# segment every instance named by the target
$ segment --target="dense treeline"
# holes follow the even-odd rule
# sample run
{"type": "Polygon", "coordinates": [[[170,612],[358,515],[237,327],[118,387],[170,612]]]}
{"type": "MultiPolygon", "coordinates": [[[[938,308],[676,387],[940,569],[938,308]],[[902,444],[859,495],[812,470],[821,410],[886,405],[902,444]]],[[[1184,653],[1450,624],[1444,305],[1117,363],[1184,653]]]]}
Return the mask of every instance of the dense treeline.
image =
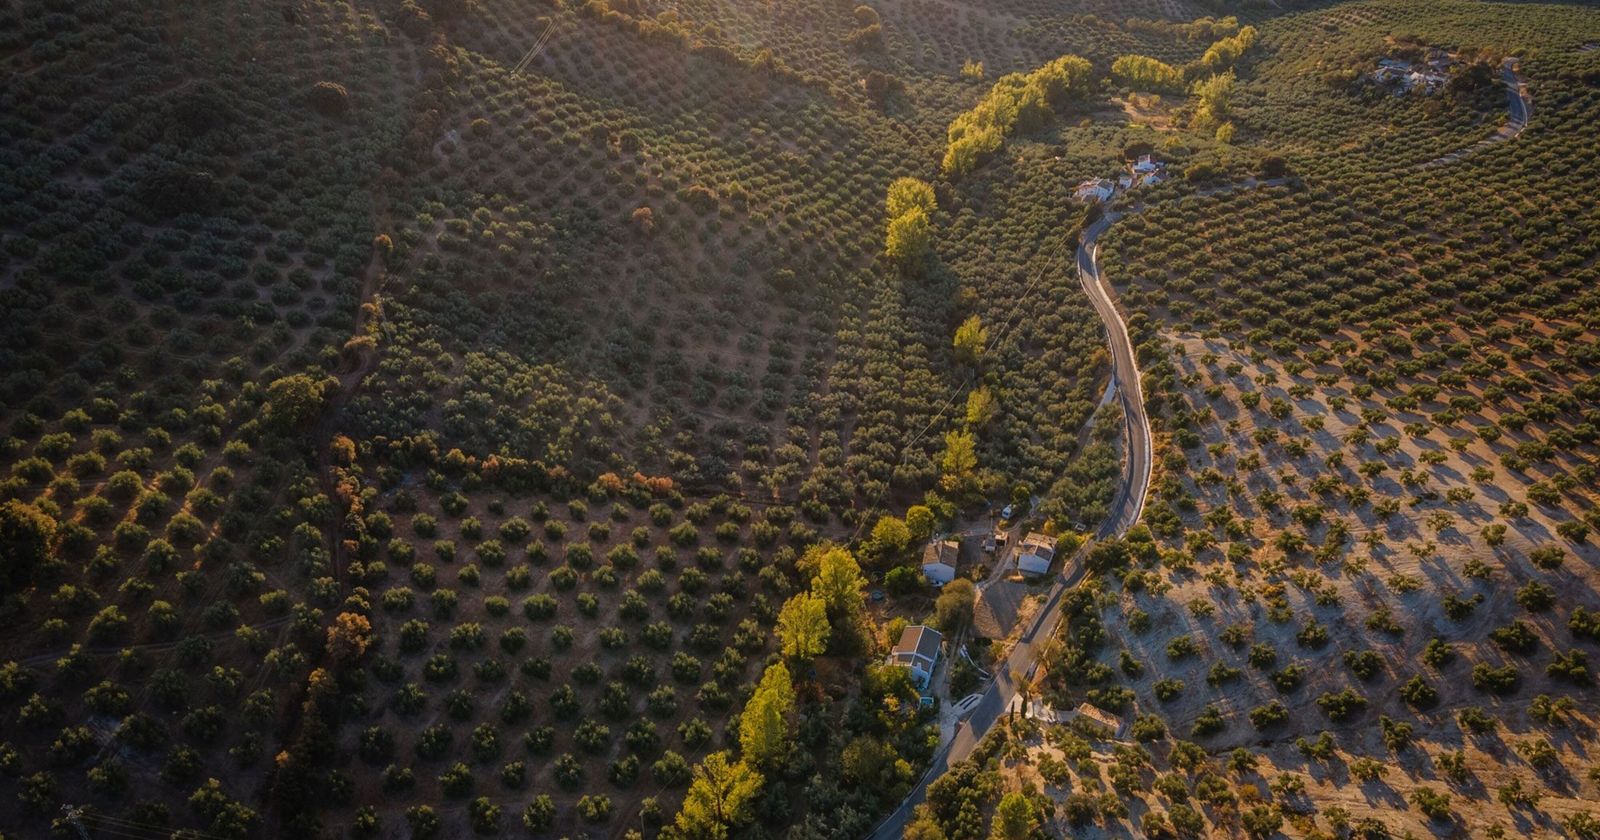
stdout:
{"type": "Polygon", "coordinates": [[[1091,81],[1091,67],[1088,61],[1077,56],[1068,55],[1058,58],[1027,74],[1013,73],[1002,77],[975,107],[953,120],[947,131],[948,143],[941,168],[947,176],[957,176],[970,172],[1002,145],[1006,137],[1015,132],[1031,132],[1041,127],[1059,110],[1087,95],[1091,81]]]}
{"type": "Polygon", "coordinates": [[[1125,55],[1117,58],[1111,67],[1112,78],[1116,83],[1138,90],[1146,90],[1164,92],[1182,91],[1185,77],[1182,70],[1151,57],[1135,55],[1125,55]]]}

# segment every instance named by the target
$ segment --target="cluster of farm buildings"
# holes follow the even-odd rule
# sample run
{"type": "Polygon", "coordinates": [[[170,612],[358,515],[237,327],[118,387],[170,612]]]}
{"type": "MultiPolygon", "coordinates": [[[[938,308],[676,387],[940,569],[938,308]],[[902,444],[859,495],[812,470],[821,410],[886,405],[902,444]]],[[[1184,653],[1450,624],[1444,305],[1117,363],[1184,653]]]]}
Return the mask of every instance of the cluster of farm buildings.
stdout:
{"type": "Polygon", "coordinates": [[[1080,183],[1074,190],[1074,199],[1084,203],[1103,203],[1120,193],[1139,187],[1161,183],[1168,177],[1165,164],[1148,154],[1141,156],[1123,172],[1115,178],[1093,178],[1080,183]]]}
{"type": "MultiPolygon", "coordinates": [[[[961,563],[961,543],[956,537],[937,537],[928,543],[924,550],[922,565],[923,576],[935,587],[941,587],[956,579],[961,563]]],[[[1055,554],[1055,540],[1041,533],[1031,532],[1018,543],[1014,553],[1016,569],[1024,578],[1039,578],[1049,573],[1055,554]]],[[[985,551],[990,552],[1005,546],[1007,535],[1002,531],[985,540],[985,551]]]]}
{"type": "Polygon", "coordinates": [[[1415,62],[1401,58],[1383,58],[1378,60],[1376,69],[1372,75],[1373,80],[1381,85],[1394,88],[1397,94],[1412,93],[1432,94],[1442,89],[1449,82],[1451,69],[1459,64],[1458,60],[1444,49],[1436,47],[1430,50],[1423,60],[1415,62]]]}
{"type": "MultiPolygon", "coordinates": [[[[913,625],[905,628],[886,659],[888,664],[907,668],[917,688],[926,689],[940,660],[943,637],[935,628],[924,625],[913,625]]],[[[1036,580],[1048,575],[1055,559],[1056,540],[1042,533],[1028,532],[1012,550],[1007,544],[1010,536],[1003,530],[998,530],[983,539],[982,549],[985,554],[1000,552],[1002,564],[1014,562],[1017,573],[1025,579],[1036,580]]],[[[962,542],[958,537],[941,535],[931,539],[925,547],[922,562],[922,572],[929,583],[936,587],[942,587],[956,579],[962,566],[962,542]]]]}

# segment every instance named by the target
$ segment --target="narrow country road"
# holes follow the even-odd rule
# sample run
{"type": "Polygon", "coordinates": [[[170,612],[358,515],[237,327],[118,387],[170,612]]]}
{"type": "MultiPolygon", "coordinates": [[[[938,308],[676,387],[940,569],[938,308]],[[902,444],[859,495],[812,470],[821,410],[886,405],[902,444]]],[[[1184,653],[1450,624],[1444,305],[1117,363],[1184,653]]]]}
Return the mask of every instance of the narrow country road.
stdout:
{"type": "Polygon", "coordinates": [[[1457,162],[1491,145],[1516,138],[1526,127],[1531,116],[1532,101],[1526,80],[1519,74],[1520,62],[1515,58],[1506,58],[1501,67],[1501,81],[1507,92],[1508,121],[1496,133],[1473,144],[1420,164],[1417,168],[1424,169],[1433,168],[1457,162]]]}
{"type": "MultiPolygon", "coordinates": [[[[1121,536],[1140,520],[1149,490],[1153,465],[1153,444],[1134,347],[1112,292],[1102,280],[1098,258],[1099,238],[1123,214],[1106,207],[1106,213],[1083,231],[1075,256],[1081,284],[1103,324],[1112,356],[1112,383],[1124,411],[1127,448],[1122,479],[1109,513],[1094,535],[1094,541],[1121,536]]],[[[1067,574],[1058,577],[1041,609],[1002,665],[994,669],[994,678],[967,719],[958,724],[954,737],[935,754],[926,773],[895,810],[869,836],[869,840],[891,840],[901,837],[916,805],[924,800],[928,786],[952,765],[968,757],[1009,706],[1017,693],[1013,674],[1033,675],[1042,643],[1053,637],[1060,621],[1059,604],[1066,591],[1079,583],[1083,575],[1083,564],[1069,561],[1067,574]]],[[[1507,58],[1501,68],[1501,79],[1507,90],[1509,121],[1494,136],[1421,165],[1425,168],[1456,162],[1487,145],[1513,139],[1525,129],[1531,114],[1531,99],[1516,58],[1507,58]]],[[[1198,195],[1217,195],[1237,190],[1287,184],[1293,178],[1249,179],[1238,183],[1199,190],[1198,195]]]]}
{"type": "MultiPolygon", "coordinates": [[[[1124,459],[1124,473],[1109,513],[1094,535],[1095,541],[1122,535],[1138,521],[1143,509],[1151,478],[1153,445],[1134,349],[1127,328],[1107,288],[1101,282],[1098,261],[1098,238],[1117,217],[1108,214],[1083,231],[1076,253],[1077,269],[1083,286],[1105,327],[1112,355],[1113,387],[1121,399],[1125,422],[1128,457],[1124,459]]],[[[900,804],[869,836],[873,840],[891,840],[901,837],[915,807],[925,799],[927,786],[940,777],[949,766],[967,758],[1011,704],[1018,691],[1013,673],[1032,677],[1041,646],[1054,635],[1061,619],[1059,604],[1066,592],[1082,580],[1084,564],[1068,560],[1066,574],[1058,576],[1032,623],[1018,641],[969,716],[957,726],[955,736],[936,753],[925,775],[900,804]]]]}
{"type": "Polygon", "coordinates": [[[1141,377],[1130,335],[1110,291],[1101,278],[1098,260],[1098,239],[1119,216],[1109,211],[1084,231],[1076,255],[1078,272],[1084,289],[1104,325],[1112,356],[1113,381],[1124,411],[1127,448],[1123,478],[1109,515],[1094,537],[1098,539],[1122,535],[1137,522],[1142,513],[1152,474],[1153,440],[1142,392],[1141,377]]]}

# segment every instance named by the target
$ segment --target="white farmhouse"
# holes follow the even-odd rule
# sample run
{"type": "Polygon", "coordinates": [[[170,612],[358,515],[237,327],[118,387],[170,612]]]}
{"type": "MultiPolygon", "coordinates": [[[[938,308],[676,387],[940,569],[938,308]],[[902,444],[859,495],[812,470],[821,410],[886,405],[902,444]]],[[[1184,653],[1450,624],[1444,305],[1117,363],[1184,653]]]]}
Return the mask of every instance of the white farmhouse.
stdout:
{"type": "Polygon", "coordinates": [[[925,689],[930,681],[941,654],[942,634],[927,625],[913,625],[905,628],[899,640],[890,653],[887,664],[908,668],[915,684],[921,689],[925,689]]]}
{"type": "Polygon", "coordinates": [[[1028,534],[1019,545],[1017,565],[1018,571],[1025,576],[1036,577],[1047,574],[1052,564],[1055,552],[1055,540],[1045,535],[1034,532],[1028,534]]]}
{"type": "Polygon", "coordinates": [[[935,586],[942,586],[953,581],[957,573],[959,564],[959,542],[955,539],[933,539],[928,543],[923,553],[922,570],[925,577],[935,586]]]}
{"type": "Polygon", "coordinates": [[[1107,201],[1115,192],[1115,182],[1108,179],[1101,178],[1087,180],[1078,185],[1075,190],[1074,195],[1078,201],[1091,204],[1107,201]]]}

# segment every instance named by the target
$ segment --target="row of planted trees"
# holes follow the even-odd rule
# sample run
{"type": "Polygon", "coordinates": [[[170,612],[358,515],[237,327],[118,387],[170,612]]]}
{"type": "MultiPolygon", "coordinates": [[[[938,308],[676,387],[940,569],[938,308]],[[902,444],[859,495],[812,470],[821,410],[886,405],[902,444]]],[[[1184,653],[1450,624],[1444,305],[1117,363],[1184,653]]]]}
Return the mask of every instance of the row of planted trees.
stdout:
{"type": "Polygon", "coordinates": [[[835,544],[814,546],[798,563],[799,572],[810,576],[808,587],[789,598],[781,608],[775,630],[780,653],[771,659],[738,718],[738,749],[712,753],[696,766],[682,807],[663,836],[698,840],[728,836],[769,810],[763,803],[796,787],[804,768],[835,768],[836,778],[811,777],[801,792],[816,813],[800,822],[801,836],[831,836],[826,820],[849,834],[862,834],[877,809],[900,796],[913,779],[913,762],[925,758],[927,745],[915,704],[916,694],[904,669],[868,663],[842,721],[848,741],[817,727],[834,714],[817,675],[821,658],[855,659],[870,649],[870,633],[862,607],[865,578],[852,552],[835,544]],[[840,796],[839,784],[864,785],[869,811],[844,818],[828,811],[840,796]]]}

